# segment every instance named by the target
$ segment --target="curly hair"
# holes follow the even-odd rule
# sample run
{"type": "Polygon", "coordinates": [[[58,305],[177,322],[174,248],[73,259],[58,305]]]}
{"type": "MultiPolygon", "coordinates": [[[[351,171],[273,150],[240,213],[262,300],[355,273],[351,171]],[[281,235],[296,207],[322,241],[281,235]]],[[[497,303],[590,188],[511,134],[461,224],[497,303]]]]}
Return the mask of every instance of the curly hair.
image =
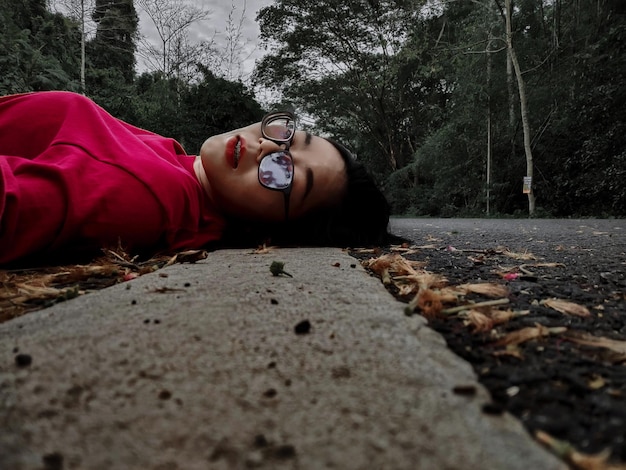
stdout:
{"type": "Polygon", "coordinates": [[[356,161],[350,151],[343,145],[331,139],[326,139],[338,150],[345,164],[346,184],[342,197],[336,204],[316,210],[302,217],[282,223],[267,223],[253,222],[236,219],[229,219],[220,245],[229,247],[242,246],[256,246],[264,243],[283,246],[323,246],[352,247],[375,246],[387,244],[390,239],[388,228],[390,213],[390,205],[362,163],[356,161]]]}

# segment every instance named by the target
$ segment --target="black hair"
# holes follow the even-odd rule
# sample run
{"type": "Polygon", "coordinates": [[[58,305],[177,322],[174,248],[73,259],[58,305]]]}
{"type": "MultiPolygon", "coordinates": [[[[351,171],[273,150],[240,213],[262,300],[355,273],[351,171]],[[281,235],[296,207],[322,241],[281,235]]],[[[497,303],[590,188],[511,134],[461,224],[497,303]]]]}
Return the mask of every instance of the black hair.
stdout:
{"type": "Polygon", "coordinates": [[[282,223],[260,223],[229,218],[222,240],[221,246],[255,246],[263,244],[285,246],[320,246],[357,247],[386,245],[390,240],[388,226],[390,214],[390,205],[363,164],[356,161],[351,152],[341,144],[331,139],[327,139],[339,152],[345,164],[346,185],[341,198],[336,204],[318,209],[302,217],[282,223]]]}

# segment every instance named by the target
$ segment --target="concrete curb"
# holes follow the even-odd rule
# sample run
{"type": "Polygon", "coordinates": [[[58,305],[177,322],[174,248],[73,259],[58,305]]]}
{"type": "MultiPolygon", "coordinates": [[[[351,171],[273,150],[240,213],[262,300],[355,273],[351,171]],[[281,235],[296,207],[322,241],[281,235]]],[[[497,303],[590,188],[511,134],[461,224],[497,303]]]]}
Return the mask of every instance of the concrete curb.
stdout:
{"type": "Polygon", "coordinates": [[[481,406],[490,401],[487,392],[478,384],[470,366],[450,352],[439,335],[428,328],[421,317],[404,317],[403,306],[392,298],[377,279],[371,278],[354,259],[337,249],[282,249],[256,255],[247,250],[228,250],[211,253],[207,259],[194,265],[177,265],[0,325],[0,469],[236,469],[240,468],[349,469],[555,469],[566,467],[534,442],[512,416],[485,414],[481,406]],[[294,278],[271,276],[268,265],[277,259],[294,278]],[[30,355],[33,364],[21,367],[15,362],[18,354],[30,355]],[[457,385],[475,393],[453,393],[457,385]]]}

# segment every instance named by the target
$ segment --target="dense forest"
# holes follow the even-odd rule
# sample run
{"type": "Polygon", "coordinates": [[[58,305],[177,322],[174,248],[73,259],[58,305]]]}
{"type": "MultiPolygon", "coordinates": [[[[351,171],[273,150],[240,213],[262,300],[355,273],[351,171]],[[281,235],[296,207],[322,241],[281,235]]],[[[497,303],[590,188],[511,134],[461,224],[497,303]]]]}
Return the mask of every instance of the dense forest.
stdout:
{"type": "Polygon", "coordinates": [[[211,18],[230,27],[230,42],[222,50],[214,44],[190,43],[187,27],[207,15],[179,0],[65,0],[68,7],[61,13],[44,0],[0,0],[0,94],[56,89],[83,92],[118,117],[145,128],[176,138],[193,154],[207,135],[256,121],[269,107],[290,107],[308,119],[316,131],[345,141],[371,170],[393,204],[394,213],[421,216],[626,216],[626,1],[617,0],[277,0],[257,13],[264,53],[251,79],[245,81],[231,72],[239,62],[237,46],[239,32],[231,18],[211,18]],[[147,48],[138,28],[137,7],[150,14],[162,43],[147,48]],[[137,72],[137,54],[152,58],[150,71],[137,72]],[[276,102],[259,104],[253,91],[262,87],[276,102]],[[95,25],[87,35],[85,25],[95,25]]]}

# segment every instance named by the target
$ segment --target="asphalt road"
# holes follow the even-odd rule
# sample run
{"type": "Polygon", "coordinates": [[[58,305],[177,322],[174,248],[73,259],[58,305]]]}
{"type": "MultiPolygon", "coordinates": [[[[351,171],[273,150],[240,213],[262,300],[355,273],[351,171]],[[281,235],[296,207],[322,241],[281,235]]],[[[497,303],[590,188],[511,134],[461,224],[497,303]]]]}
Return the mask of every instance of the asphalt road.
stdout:
{"type": "Polygon", "coordinates": [[[544,243],[574,244],[583,248],[609,250],[611,255],[623,256],[626,249],[626,219],[477,219],[473,218],[435,219],[398,218],[392,220],[390,225],[392,233],[421,243],[428,235],[449,242],[461,241],[465,244],[472,243],[479,245],[505,245],[512,249],[526,248],[531,244],[541,247],[544,243]]]}

